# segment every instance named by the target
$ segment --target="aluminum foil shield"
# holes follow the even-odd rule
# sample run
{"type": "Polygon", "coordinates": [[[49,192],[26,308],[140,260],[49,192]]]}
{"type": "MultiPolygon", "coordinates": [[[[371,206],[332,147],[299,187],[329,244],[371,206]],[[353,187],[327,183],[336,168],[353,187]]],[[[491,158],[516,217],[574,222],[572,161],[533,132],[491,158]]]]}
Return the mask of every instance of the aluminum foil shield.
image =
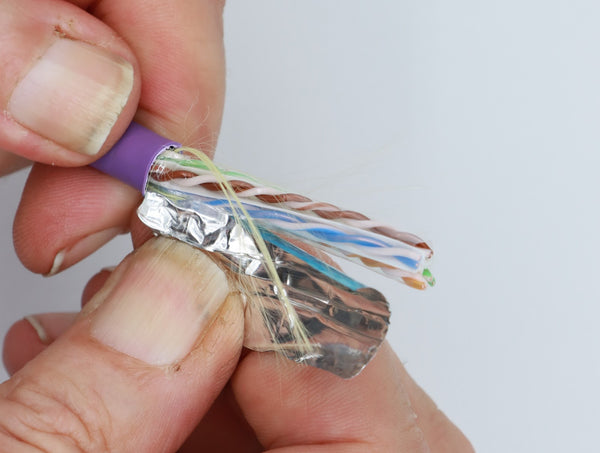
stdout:
{"type": "Polygon", "coordinates": [[[284,290],[306,331],[311,345],[308,349],[296,343],[292,335],[291,321],[278,296],[279,290],[269,277],[264,258],[244,224],[248,219],[236,219],[228,205],[222,199],[206,197],[188,188],[179,186],[175,183],[150,180],[143,203],[138,210],[139,218],[157,234],[169,236],[215,254],[215,259],[226,268],[244,291],[247,299],[245,347],[261,351],[278,351],[293,360],[326,370],[344,378],[350,378],[359,373],[373,356],[384,339],[388,328],[390,314],[388,304],[382,294],[371,288],[364,287],[315,255],[289,241],[283,232],[261,230],[284,290]]]}

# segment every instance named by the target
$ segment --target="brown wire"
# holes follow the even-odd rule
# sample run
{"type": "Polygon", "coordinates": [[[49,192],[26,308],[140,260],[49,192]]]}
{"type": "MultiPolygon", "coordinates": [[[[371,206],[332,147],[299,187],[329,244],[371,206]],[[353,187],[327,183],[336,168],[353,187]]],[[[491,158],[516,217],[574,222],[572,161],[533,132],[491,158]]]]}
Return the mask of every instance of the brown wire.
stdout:
{"type": "MultiPolygon", "coordinates": [[[[298,208],[297,211],[310,211],[322,218],[330,220],[349,220],[368,221],[372,219],[356,211],[344,210],[332,204],[320,202],[315,202],[310,198],[294,193],[283,193],[276,195],[262,194],[254,196],[261,201],[270,204],[275,204],[293,202],[299,202],[314,203],[314,205],[298,208]]],[[[432,253],[434,252],[426,243],[416,236],[409,233],[401,232],[388,227],[378,227],[365,228],[367,230],[382,235],[391,239],[398,240],[415,247],[427,250],[432,253]]],[[[168,170],[157,164],[151,171],[150,176],[157,181],[162,182],[177,179],[186,179],[198,176],[197,174],[186,170],[168,170]]],[[[239,180],[228,181],[236,194],[248,190],[256,188],[256,186],[248,182],[239,180]]],[[[221,192],[221,188],[218,182],[208,182],[200,184],[201,187],[214,192],[221,192]]]]}

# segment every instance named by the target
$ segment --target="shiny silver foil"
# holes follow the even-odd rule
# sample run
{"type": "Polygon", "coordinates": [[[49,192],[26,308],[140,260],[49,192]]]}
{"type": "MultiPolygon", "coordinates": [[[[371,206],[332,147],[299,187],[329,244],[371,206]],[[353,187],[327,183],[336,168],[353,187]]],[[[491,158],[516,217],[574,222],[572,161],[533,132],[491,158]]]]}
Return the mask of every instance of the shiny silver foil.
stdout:
{"type": "MultiPolygon", "coordinates": [[[[388,304],[382,294],[371,288],[362,287],[349,278],[332,278],[332,273],[325,274],[314,265],[314,258],[310,263],[301,259],[302,253],[290,254],[290,245],[284,250],[265,237],[270,254],[287,296],[304,326],[312,346],[308,349],[297,345],[293,339],[290,319],[278,296],[278,289],[270,279],[255,241],[245,228],[227,209],[210,205],[206,199],[164,183],[151,182],[148,186],[145,198],[138,210],[138,217],[157,234],[172,237],[204,250],[215,253],[215,260],[225,267],[244,290],[247,300],[245,346],[258,351],[278,351],[293,360],[326,370],[344,378],[350,378],[359,373],[373,356],[384,339],[388,328],[390,314],[388,304]]],[[[325,267],[332,269],[329,264],[323,263],[325,267]]]]}

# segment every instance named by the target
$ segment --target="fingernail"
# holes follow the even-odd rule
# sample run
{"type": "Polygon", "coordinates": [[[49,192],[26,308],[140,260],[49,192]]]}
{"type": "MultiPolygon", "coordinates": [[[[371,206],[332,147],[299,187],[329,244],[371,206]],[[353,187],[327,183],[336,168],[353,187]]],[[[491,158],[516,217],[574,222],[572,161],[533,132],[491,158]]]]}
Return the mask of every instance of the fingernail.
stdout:
{"type": "Polygon", "coordinates": [[[35,331],[40,341],[45,344],[49,344],[52,342],[68,329],[73,323],[77,315],[74,313],[46,313],[48,314],[29,315],[24,318],[31,326],[35,331]]]}
{"type": "Polygon", "coordinates": [[[116,236],[124,232],[123,227],[113,227],[90,235],[82,239],[70,247],[59,251],[56,255],[50,270],[45,276],[52,276],[80,261],[98,249],[116,236]]]}
{"type": "Polygon", "coordinates": [[[167,365],[175,363],[189,354],[204,331],[212,321],[228,294],[228,287],[225,275],[205,254],[177,241],[158,237],[147,242],[114,271],[106,284],[112,288],[108,293],[101,290],[97,296],[105,298],[92,314],[91,335],[109,347],[152,365],[167,365]]]}
{"type": "Polygon", "coordinates": [[[126,104],[133,87],[133,67],[129,62],[100,48],[82,42],[69,39],[58,39],[33,66],[16,87],[8,103],[8,111],[16,121],[42,136],[79,153],[90,155],[98,153],[126,104]]]}
{"type": "Polygon", "coordinates": [[[43,326],[38,319],[31,315],[24,318],[31,326],[35,331],[40,341],[45,344],[49,343],[49,338],[43,326]]]}

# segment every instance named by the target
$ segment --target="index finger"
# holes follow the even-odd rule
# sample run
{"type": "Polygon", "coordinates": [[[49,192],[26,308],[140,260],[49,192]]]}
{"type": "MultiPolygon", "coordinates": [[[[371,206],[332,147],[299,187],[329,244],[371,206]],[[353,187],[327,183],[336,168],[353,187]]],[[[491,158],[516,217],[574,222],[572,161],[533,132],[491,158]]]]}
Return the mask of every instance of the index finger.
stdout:
{"type": "Polygon", "coordinates": [[[430,398],[424,399],[387,342],[361,374],[350,380],[343,380],[324,371],[286,362],[274,355],[251,353],[243,359],[233,378],[233,389],[241,409],[263,445],[270,451],[282,452],[321,452],[338,451],[341,446],[346,451],[358,451],[428,452],[432,451],[471,452],[472,448],[466,438],[437,408],[430,398]]]}

